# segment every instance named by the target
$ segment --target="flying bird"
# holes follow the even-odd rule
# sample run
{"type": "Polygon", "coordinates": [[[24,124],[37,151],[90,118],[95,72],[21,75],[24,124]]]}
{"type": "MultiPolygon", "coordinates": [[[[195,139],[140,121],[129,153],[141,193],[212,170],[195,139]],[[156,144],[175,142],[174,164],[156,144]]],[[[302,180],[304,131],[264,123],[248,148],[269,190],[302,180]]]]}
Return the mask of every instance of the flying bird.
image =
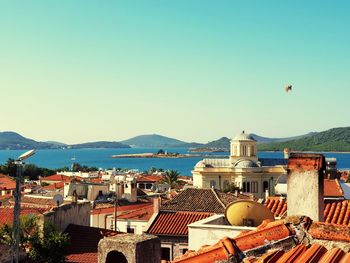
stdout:
{"type": "Polygon", "coordinates": [[[291,91],[292,91],[292,85],[287,85],[285,88],[285,90],[287,93],[291,91]]]}

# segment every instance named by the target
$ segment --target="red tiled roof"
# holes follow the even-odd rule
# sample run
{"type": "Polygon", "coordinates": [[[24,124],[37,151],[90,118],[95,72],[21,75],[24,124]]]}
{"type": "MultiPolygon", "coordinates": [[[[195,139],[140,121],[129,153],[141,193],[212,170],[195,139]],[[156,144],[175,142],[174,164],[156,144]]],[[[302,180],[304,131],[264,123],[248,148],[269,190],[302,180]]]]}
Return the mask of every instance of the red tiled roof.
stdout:
{"type": "MultiPolygon", "coordinates": [[[[13,222],[13,207],[0,207],[0,226],[4,224],[12,224],[13,222]]],[[[21,215],[27,215],[31,214],[36,215],[40,215],[50,210],[46,208],[37,208],[21,207],[20,214],[21,215]]]]}
{"type": "Polygon", "coordinates": [[[206,218],[212,215],[212,213],[194,212],[173,212],[161,211],[156,218],[147,232],[147,233],[151,234],[160,235],[166,235],[187,236],[188,234],[188,225],[195,222],[206,218]]]}
{"type": "Polygon", "coordinates": [[[286,222],[282,220],[273,222],[264,221],[256,230],[248,232],[238,236],[233,239],[226,237],[222,239],[217,243],[211,246],[205,246],[195,252],[189,252],[172,262],[180,262],[184,263],[191,262],[195,262],[208,263],[217,260],[226,260],[233,256],[239,257],[245,255],[243,262],[249,263],[258,262],[272,262],[276,263],[295,262],[301,263],[308,262],[312,263],[325,262],[323,263],[332,262],[336,263],[341,262],[350,262],[350,254],[345,252],[338,248],[334,248],[328,251],[321,245],[317,244],[317,240],[328,240],[344,242],[350,242],[350,227],[317,222],[312,222],[309,218],[299,217],[298,221],[292,215],[286,222]],[[305,231],[312,236],[313,243],[307,246],[303,245],[298,245],[291,249],[289,245],[285,246],[277,246],[278,241],[284,242],[293,235],[294,239],[290,239],[291,245],[300,244],[305,242],[304,235],[297,239],[296,230],[301,231],[305,231]],[[251,252],[256,249],[256,254],[251,252]],[[284,249],[290,250],[285,253],[284,249]],[[296,224],[294,227],[290,225],[296,224]],[[261,257],[261,252],[264,253],[261,257]]]}
{"type": "Polygon", "coordinates": [[[44,189],[49,190],[61,189],[64,188],[64,183],[66,182],[61,181],[63,182],[59,182],[48,185],[43,187],[44,189]]]}
{"type": "Polygon", "coordinates": [[[97,256],[98,248],[98,243],[101,239],[105,237],[117,235],[119,233],[114,231],[110,230],[92,227],[70,224],[67,228],[65,232],[69,235],[71,244],[69,248],[69,253],[66,258],[65,262],[74,263],[98,263],[98,254],[97,256]]]}
{"type": "Polygon", "coordinates": [[[268,207],[267,208],[271,210],[271,211],[274,215],[274,217],[280,217],[284,215],[286,213],[287,209],[287,202],[285,198],[281,197],[268,197],[265,202],[264,205],[268,207]]]}
{"type": "Polygon", "coordinates": [[[342,189],[338,180],[336,179],[324,179],[324,196],[327,197],[344,197],[344,193],[342,189]]]}
{"type": "Polygon", "coordinates": [[[137,177],[136,181],[139,183],[140,182],[144,182],[148,183],[146,182],[152,183],[161,181],[163,178],[159,176],[156,176],[151,175],[147,176],[141,176],[137,177]]]}
{"type": "Polygon", "coordinates": [[[247,262],[245,263],[254,262],[265,263],[272,262],[276,263],[295,262],[301,262],[336,263],[341,263],[350,262],[350,253],[346,253],[339,248],[335,248],[328,250],[324,247],[318,244],[313,244],[310,246],[305,246],[304,243],[296,246],[290,250],[286,252],[280,250],[268,252],[262,256],[258,260],[252,259],[248,259],[243,262],[247,262]]]}
{"type": "Polygon", "coordinates": [[[54,175],[43,177],[42,176],[41,180],[48,181],[70,181],[71,179],[71,177],[60,174],[54,174],[54,175]]]}
{"type": "MultiPolygon", "coordinates": [[[[324,208],[324,219],[326,223],[329,223],[341,225],[350,225],[350,200],[338,201],[329,201],[325,203],[324,208]]],[[[264,205],[271,210],[275,217],[281,217],[285,215],[287,210],[287,202],[285,198],[279,197],[268,197],[264,205]]]]}
{"type": "MultiPolygon", "coordinates": [[[[117,208],[118,212],[123,212],[132,211],[144,208],[149,206],[153,204],[149,202],[144,202],[146,203],[140,203],[128,205],[118,206],[117,208]]],[[[91,215],[102,214],[109,214],[114,212],[114,206],[110,205],[112,206],[104,208],[99,208],[91,210],[91,215]]]]}
{"type": "Polygon", "coordinates": [[[242,194],[236,195],[232,193],[224,193],[214,189],[187,188],[176,196],[170,201],[165,203],[161,206],[161,210],[174,211],[194,211],[199,212],[220,213],[224,213],[227,205],[232,202],[241,199],[247,199],[252,200],[254,197],[242,194]]]}
{"type": "Polygon", "coordinates": [[[346,200],[342,201],[338,201],[325,204],[324,211],[324,218],[326,223],[330,223],[344,225],[350,225],[350,200],[346,200]]]}
{"type": "Polygon", "coordinates": [[[153,204],[145,207],[143,207],[139,209],[131,211],[128,211],[119,215],[118,214],[118,219],[127,219],[132,220],[130,219],[137,220],[142,220],[147,221],[152,217],[153,213],[153,204]]]}
{"type": "Polygon", "coordinates": [[[9,176],[2,174],[0,174],[0,190],[14,190],[16,186],[16,184],[15,180],[14,180],[9,176]]]}

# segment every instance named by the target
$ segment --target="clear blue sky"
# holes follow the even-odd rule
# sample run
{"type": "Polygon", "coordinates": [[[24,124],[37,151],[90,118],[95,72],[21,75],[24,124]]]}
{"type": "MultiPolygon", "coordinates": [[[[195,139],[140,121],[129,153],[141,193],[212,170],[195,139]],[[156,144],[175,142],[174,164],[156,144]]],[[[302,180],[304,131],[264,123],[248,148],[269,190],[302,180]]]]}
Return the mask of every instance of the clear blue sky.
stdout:
{"type": "Polygon", "coordinates": [[[1,100],[0,131],[11,130],[37,140],[55,140],[69,143],[102,140],[120,140],[141,134],[156,133],[188,141],[205,142],[223,136],[231,137],[243,130],[271,137],[281,137],[325,130],[329,128],[349,125],[350,66],[349,1],[206,1],[202,0],[150,1],[4,1],[0,1],[0,94],[1,100]],[[293,91],[287,94],[284,90],[286,84],[293,84],[293,91]]]}

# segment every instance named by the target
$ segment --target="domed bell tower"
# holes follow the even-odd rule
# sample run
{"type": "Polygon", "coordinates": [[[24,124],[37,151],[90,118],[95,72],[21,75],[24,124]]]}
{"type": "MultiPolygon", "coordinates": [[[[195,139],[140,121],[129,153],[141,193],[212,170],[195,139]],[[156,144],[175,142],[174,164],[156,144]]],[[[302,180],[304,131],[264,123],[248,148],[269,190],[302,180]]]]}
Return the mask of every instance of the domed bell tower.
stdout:
{"type": "Polygon", "coordinates": [[[230,149],[230,159],[232,164],[236,163],[238,160],[247,159],[245,160],[250,160],[254,162],[258,162],[257,151],[257,143],[255,139],[249,134],[245,133],[245,131],[242,131],[241,135],[236,136],[231,140],[230,149]]]}

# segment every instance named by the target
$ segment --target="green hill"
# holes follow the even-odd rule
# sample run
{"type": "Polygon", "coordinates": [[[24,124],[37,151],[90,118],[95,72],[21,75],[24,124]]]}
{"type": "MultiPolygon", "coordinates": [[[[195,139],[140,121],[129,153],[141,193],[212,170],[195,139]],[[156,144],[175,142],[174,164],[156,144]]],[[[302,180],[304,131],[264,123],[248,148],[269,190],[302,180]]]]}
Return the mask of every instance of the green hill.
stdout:
{"type": "Polygon", "coordinates": [[[325,131],[312,134],[303,138],[282,142],[277,142],[261,144],[258,145],[258,150],[263,151],[282,151],[285,147],[295,151],[323,151],[346,152],[350,152],[350,127],[342,127],[340,128],[335,128],[325,131]]]}
{"type": "Polygon", "coordinates": [[[0,132],[0,149],[35,149],[52,149],[59,148],[59,146],[49,143],[44,142],[40,142],[30,139],[24,137],[14,132],[7,131],[5,132],[0,132]]]}
{"type": "Polygon", "coordinates": [[[148,147],[153,148],[172,147],[198,147],[202,145],[203,144],[197,143],[189,143],[172,138],[170,138],[165,136],[154,134],[150,134],[152,135],[142,135],[131,138],[127,140],[121,141],[121,143],[129,145],[133,147],[148,147]]]}

